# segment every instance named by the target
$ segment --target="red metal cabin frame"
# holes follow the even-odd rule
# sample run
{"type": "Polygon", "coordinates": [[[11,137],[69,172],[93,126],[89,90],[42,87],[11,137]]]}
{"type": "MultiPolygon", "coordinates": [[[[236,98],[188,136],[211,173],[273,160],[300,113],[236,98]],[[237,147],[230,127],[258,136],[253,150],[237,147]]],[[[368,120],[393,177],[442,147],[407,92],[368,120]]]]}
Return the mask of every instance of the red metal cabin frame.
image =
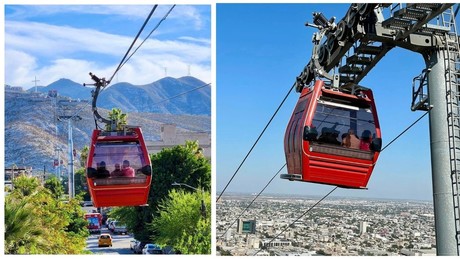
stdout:
{"type": "Polygon", "coordinates": [[[127,134],[119,134],[122,132],[106,132],[99,130],[93,130],[92,139],[87,161],[87,181],[90,193],[95,207],[128,206],[138,206],[147,204],[151,181],[151,161],[140,128],[131,128],[127,134]],[[124,160],[131,161],[129,166],[122,165],[124,160]],[[103,168],[101,164],[105,164],[103,168]]]}
{"type": "Polygon", "coordinates": [[[381,149],[381,134],[372,91],[368,89],[362,89],[353,94],[336,91],[326,88],[323,81],[317,80],[313,88],[304,88],[296,105],[285,133],[284,144],[288,173],[280,176],[284,179],[333,185],[348,188],[366,188],[381,149]],[[349,129],[353,130],[359,138],[360,134],[372,137],[372,142],[367,144],[368,150],[364,150],[366,136],[355,141],[361,141],[360,148],[353,148],[342,146],[341,137],[346,137],[349,129]],[[321,137],[324,135],[328,136],[328,138],[321,137]]]}

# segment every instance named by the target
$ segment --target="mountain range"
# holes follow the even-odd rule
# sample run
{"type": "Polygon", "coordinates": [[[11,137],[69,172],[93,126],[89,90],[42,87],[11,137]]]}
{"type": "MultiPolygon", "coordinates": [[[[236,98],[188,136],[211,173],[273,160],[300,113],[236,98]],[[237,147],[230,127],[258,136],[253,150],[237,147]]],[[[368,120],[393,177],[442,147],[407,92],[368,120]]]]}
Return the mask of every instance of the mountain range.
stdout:
{"type": "MultiPolygon", "coordinates": [[[[64,118],[76,115],[77,120],[72,120],[72,131],[74,146],[78,157],[81,149],[89,144],[92,131],[95,127],[95,123],[90,101],[92,88],[83,86],[67,79],[61,79],[45,87],[36,87],[39,93],[35,93],[35,88],[28,91],[5,90],[5,167],[9,168],[14,164],[20,167],[31,167],[35,170],[41,170],[52,171],[52,162],[57,156],[56,150],[60,149],[61,158],[66,166],[67,162],[68,147],[67,143],[69,122],[64,118]],[[56,90],[58,95],[55,99],[47,94],[51,90],[56,90]]],[[[160,141],[161,125],[166,124],[175,124],[177,132],[211,132],[210,105],[210,86],[193,77],[184,77],[176,79],[168,77],[147,85],[139,86],[126,83],[115,84],[105,89],[98,99],[97,104],[99,113],[106,118],[112,108],[116,107],[128,114],[128,124],[141,127],[146,141],[160,141]]]]}
{"type": "MultiPolygon", "coordinates": [[[[194,77],[188,76],[179,78],[166,77],[152,83],[144,85],[134,85],[129,83],[123,82],[110,85],[103,89],[98,96],[97,104],[98,108],[102,108],[111,109],[115,107],[119,108],[124,112],[143,112],[196,115],[211,115],[211,104],[210,100],[211,92],[211,86],[194,77]]],[[[29,89],[29,92],[37,91],[43,93],[47,93],[51,90],[56,90],[59,96],[66,96],[75,100],[91,100],[91,91],[95,88],[85,86],[67,79],[61,79],[46,86],[39,86],[29,89]]]]}

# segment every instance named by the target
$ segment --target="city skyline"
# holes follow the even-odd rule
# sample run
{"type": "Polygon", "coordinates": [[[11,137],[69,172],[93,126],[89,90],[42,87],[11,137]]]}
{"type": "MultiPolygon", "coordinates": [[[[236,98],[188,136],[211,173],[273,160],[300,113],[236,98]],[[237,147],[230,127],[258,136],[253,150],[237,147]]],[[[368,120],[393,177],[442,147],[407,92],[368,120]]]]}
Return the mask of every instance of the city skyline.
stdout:
{"type": "Polygon", "coordinates": [[[249,209],[245,210],[252,197],[248,196],[238,196],[224,195],[222,200],[217,203],[216,232],[218,251],[225,254],[230,253],[235,256],[272,255],[316,255],[320,254],[336,256],[379,255],[395,256],[400,255],[436,255],[436,249],[433,208],[431,202],[381,201],[377,200],[363,199],[352,201],[348,199],[328,199],[313,207],[317,200],[305,198],[293,198],[288,200],[276,197],[262,197],[251,205],[249,209]],[[244,233],[238,224],[237,220],[241,222],[252,222],[256,224],[255,232],[244,233]]]}

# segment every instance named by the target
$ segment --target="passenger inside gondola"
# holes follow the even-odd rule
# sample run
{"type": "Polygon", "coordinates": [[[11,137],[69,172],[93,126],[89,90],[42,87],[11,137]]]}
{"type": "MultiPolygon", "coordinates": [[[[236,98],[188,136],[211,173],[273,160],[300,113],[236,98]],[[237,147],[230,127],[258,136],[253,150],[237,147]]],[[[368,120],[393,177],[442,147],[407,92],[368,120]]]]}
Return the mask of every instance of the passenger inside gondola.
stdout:
{"type": "Polygon", "coordinates": [[[110,172],[106,169],[106,165],[105,161],[101,161],[97,166],[97,169],[96,178],[106,178],[110,176],[110,172]]]}
{"type": "Polygon", "coordinates": [[[335,128],[335,124],[334,127],[331,128],[325,127],[322,128],[320,137],[318,138],[318,142],[322,143],[326,143],[330,144],[339,145],[341,144],[337,139],[339,135],[340,132],[334,129],[335,128]]]}
{"type": "Polygon", "coordinates": [[[360,147],[360,139],[355,135],[355,131],[353,129],[349,129],[348,131],[349,132],[343,135],[345,135],[343,138],[342,146],[350,148],[359,149],[360,147]]]}
{"type": "Polygon", "coordinates": [[[135,173],[134,169],[130,166],[130,162],[128,160],[124,160],[123,162],[122,175],[125,177],[135,177],[135,173]]]}
{"type": "Polygon", "coordinates": [[[361,136],[361,138],[359,148],[362,150],[368,151],[372,150],[370,148],[372,140],[371,132],[368,130],[364,130],[361,136]]]}
{"type": "Polygon", "coordinates": [[[116,163],[115,166],[115,170],[111,172],[111,176],[114,177],[116,177],[123,176],[123,172],[122,171],[119,163],[116,163]]]}

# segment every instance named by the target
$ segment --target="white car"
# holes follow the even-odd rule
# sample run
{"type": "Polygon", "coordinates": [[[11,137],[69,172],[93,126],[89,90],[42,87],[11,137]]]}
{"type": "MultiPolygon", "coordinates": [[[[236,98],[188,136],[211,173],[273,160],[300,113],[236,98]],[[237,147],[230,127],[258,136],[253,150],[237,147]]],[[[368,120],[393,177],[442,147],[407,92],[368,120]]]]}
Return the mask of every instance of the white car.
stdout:
{"type": "Polygon", "coordinates": [[[83,203],[83,207],[92,207],[93,205],[92,201],[84,201],[83,203]]]}
{"type": "Polygon", "coordinates": [[[142,254],[163,254],[163,252],[159,245],[148,243],[150,244],[146,244],[142,250],[142,254]]]}
{"type": "Polygon", "coordinates": [[[134,239],[130,240],[130,249],[134,251],[135,247],[141,242],[137,241],[139,240],[134,239]]]}

